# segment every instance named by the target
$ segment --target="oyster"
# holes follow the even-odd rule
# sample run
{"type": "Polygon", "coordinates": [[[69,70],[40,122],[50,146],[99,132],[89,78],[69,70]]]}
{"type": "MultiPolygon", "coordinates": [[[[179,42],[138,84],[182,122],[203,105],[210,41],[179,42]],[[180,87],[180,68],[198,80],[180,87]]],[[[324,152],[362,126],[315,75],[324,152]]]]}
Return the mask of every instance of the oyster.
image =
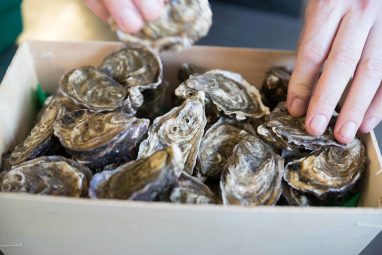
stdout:
{"type": "Polygon", "coordinates": [[[60,85],[58,91],[60,94],[69,98],[78,105],[88,109],[92,112],[98,113],[119,110],[119,109],[130,115],[135,115],[136,111],[143,103],[143,97],[139,89],[135,87],[131,88],[127,88],[117,82],[94,67],[88,66],[72,70],[63,76],[60,81],[60,85]]]}
{"type": "Polygon", "coordinates": [[[185,101],[182,105],[171,110],[171,111],[164,115],[155,119],[148,133],[148,138],[140,144],[138,158],[144,158],[150,156],[155,152],[164,148],[172,144],[177,144],[182,152],[185,165],[184,169],[187,173],[192,175],[193,170],[196,163],[196,159],[206,124],[206,120],[204,104],[204,92],[198,92],[197,94],[185,101]]]}
{"type": "Polygon", "coordinates": [[[344,145],[340,144],[335,141],[333,132],[335,121],[335,117],[333,117],[326,132],[322,135],[318,136],[314,136],[310,135],[306,132],[304,127],[305,117],[297,118],[288,114],[284,101],[277,106],[267,118],[265,124],[259,126],[257,130],[258,134],[277,148],[290,150],[299,149],[313,150],[321,148],[323,146],[328,146],[330,145],[340,147],[344,147],[344,145]]]}
{"type": "Polygon", "coordinates": [[[294,206],[312,206],[319,205],[321,202],[316,198],[310,194],[300,192],[294,189],[284,181],[283,180],[282,187],[283,189],[282,194],[285,199],[289,205],[294,206]]]}
{"type": "Polygon", "coordinates": [[[173,145],[157,152],[150,156],[150,157],[127,163],[119,167],[114,171],[107,171],[94,175],[90,187],[90,197],[95,198],[124,199],[150,201],[156,200],[160,194],[167,191],[179,178],[183,169],[182,153],[176,145],[173,145]]]}
{"type": "Polygon", "coordinates": [[[29,135],[21,144],[17,146],[6,161],[9,166],[17,165],[23,162],[37,157],[42,155],[52,148],[55,144],[55,140],[53,134],[53,126],[54,122],[58,119],[64,114],[65,110],[65,106],[61,102],[59,97],[49,97],[46,101],[36,125],[34,126],[29,135]]]}
{"type": "Polygon", "coordinates": [[[242,78],[239,74],[231,72],[219,70],[212,70],[202,75],[192,76],[178,87],[175,92],[177,96],[186,98],[198,91],[204,91],[209,102],[208,103],[212,104],[216,107],[218,111],[222,111],[226,115],[230,117],[235,116],[237,120],[243,120],[249,117],[252,118],[259,118],[269,113],[269,109],[263,105],[259,91],[242,78]]]}
{"type": "Polygon", "coordinates": [[[80,110],[72,113],[68,113],[55,123],[54,128],[54,133],[60,140],[62,144],[66,149],[68,153],[72,155],[75,160],[92,168],[99,168],[109,164],[131,160],[135,158],[134,151],[138,144],[147,132],[149,124],[149,120],[145,119],[138,119],[134,117],[130,117],[126,114],[117,112],[109,113],[92,114],[86,110],[80,110]]]}
{"type": "Polygon", "coordinates": [[[232,204],[251,205],[274,205],[278,200],[282,191],[281,183],[283,174],[284,161],[279,155],[275,154],[271,148],[260,139],[243,131],[240,135],[242,140],[240,143],[235,146],[232,154],[224,168],[220,185],[224,205],[232,204]]]}
{"type": "Polygon", "coordinates": [[[208,129],[204,136],[199,150],[198,163],[198,171],[204,176],[221,178],[220,177],[223,169],[229,156],[232,155],[233,148],[240,142],[241,138],[239,134],[243,129],[255,135],[255,131],[250,124],[236,122],[236,121],[224,118],[221,118],[218,122],[208,129]]]}
{"type": "Polygon", "coordinates": [[[88,187],[91,177],[91,173],[89,169],[74,161],[62,157],[54,156],[37,158],[19,165],[6,172],[2,172],[0,175],[0,191],[5,192],[23,192],[37,194],[54,195],[76,197],[86,197],[88,194],[88,187]]]}
{"type": "Polygon", "coordinates": [[[172,190],[170,196],[170,201],[175,203],[198,204],[211,204],[215,203],[214,199],[214,195],[212,191],[201,181],[197,178],[189,175],[183,172],[180,178],[177,182],[175,186],[172,190]]]}
{"type": "Polygon", "coordinates": [[[264,104],[272,109],[276,107],[280,102],[286,101],[287,97],[288,88],[288,84],[291,76],[291,73],[284,67],[272,67],[267,71],[266,76],[260,91],[264,104]]]}
{"type": "Polygon", "coordinates": [[[188,80],[191,75],[200,75],[206,72],[207,71],[203,68],[199,66],[189,63],[183,63],[181,67],[178,71],[178,79],[181,83],[187,80],[188,80]]]}
{"type": "Polygon", "coordinates": [[[142,91],[148,89],[155,89],[161,85],[163,77],[163,65],[158,55],[148,48],[141,46],[126,45],[125,47],[114,52],[107,56],[103,61],[100,67],[100,69],[119,83],[128,87],[129,88],[134,87],[138,88],[142,91]]]}
{"type": "Polygon", "coordinates": [[[311,193],[318,197],[322,197],[331,193],[343,193],[352,188],[360,178],[365,168],[366,158],[365,148],[360,140],[356,138],[344,148],[332,146],[322,148],[321,150],[314,151],[310,156],[288,163],[285,168],[284,179],[290,186],[299,191],[311,193]]]}
{"type": "MultiPolygon", "coordinates": [[[[160,51],[169,49],[174,50],[179,50],[190,47],[199,39],[207,34],[212,24],[212,12],[208,0],[168,0],[165,9],[162,13],[161,17],[157,20],[146,23],[141,31],[133,35],[127,34],[119,30],[117,32],[119,39],[123,41],[137,43],[149,46],[160,51]]],[[[111,26],[115,28],[113,20],[111,26]]]]}

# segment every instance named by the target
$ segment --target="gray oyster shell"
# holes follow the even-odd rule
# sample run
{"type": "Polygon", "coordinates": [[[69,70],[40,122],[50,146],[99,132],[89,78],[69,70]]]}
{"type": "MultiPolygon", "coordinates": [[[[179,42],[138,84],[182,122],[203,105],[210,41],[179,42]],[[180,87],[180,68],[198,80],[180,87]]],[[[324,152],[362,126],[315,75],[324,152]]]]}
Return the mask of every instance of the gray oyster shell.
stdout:
{"type": "Polygon", "coordinates": [[[54,128],[54,133],[59,139],[61,143],[66,149],[66,150],[75,160],[92,168],[100,168],[109,164],[131,160],[135,157],[134,153],[137,146],[147,132],[149,124],[149,120],[145,119],[138,119],[134,117],[130,117],[126,114],[117,112],[92,114],[86,110],[80,110],[72,113],[68,113],[55,123],[54,128]]]}
{"type": "Polygon", "coordinates": [[[88,189],[91,178],[91,173],[88,168],[72,160],[67,159],[63,157],[53,156],[41,157],[28,161],[0,174],[0,191],[5,192],[22,192],[45,195],[52,195],[76,197],[86,197],[88,194],[88,189]]]}
{"type": "Polygon", "coordinates": [[[317,136],[309,135],[305,130],[305,117],[297,118],[288,114],[284,101],[277,106],[267,118],[266,122],[258,127],[257,132],[261,136],[276,147],[282,149],[292,150],[299,149],[313,150],[321,148],[323,146],[332,146],[343,147],[345,146],[335,141],[333,130],[335,118],[332,119],[327,130],[323,135],[317,136]]]}
{"type": "Polygon", "coordinates": [[[289,205],[294,206],[313,206],[320,205],[322,202],[310,194],[301,192],[293,188],[288,184],[284,181],[283,181],[282,185],[283,191],[282,189],[282,194],[285,199],[289,205]]]}
{"type": "Polygon", "coordinates": [[[176,183],[182,172],[184,166],[180,149],[175,144],[151,155],[150,157],[127,163],[119,167],[114,171],[107,171],[94,175],[90,185],[90,197],[94,198],[135,200],[150,201],[157,200],[159,195],[166,192],[176,183]]]}
{"type": "Polygon", "coordinates": [[[278,155],[266,144],[260,139],[255,136],[242,132],[242,141],[236,145],[231,156],[228,160],[223,172],[220,184],[224,205],[235,204],[239,204],[248,206],[267,205],[274,205],[278,200],[282,191],[281,185],[284,168],[284,160],[278,155]]]}
{"type": "Polygon", "coordinates": [[[60,94],[69,98],[76,104],[89,110],[96,113],[120,110],[132,116],[136,113],[137,109],[143,104],[143,97],[139,89],[135,87],[129,88],[118,83],[108,76],[94,67],[88,66],[75,69],[65,74],[60,80],[60,85],[58,91],[60,94]]]}
{"type": "Polygon", "coordinates": [[[182,152],[185,165],[185,172],[192,175],[193,170],[195,166],[200,144],[201,142],[206,124],[206,120],[204,102],[205,97],[203,92],[200,92],[195,95],[184,102],[181,106],[173,108],[171,111],[164,115],[155,119],[148,133],[148,138],[140,144],[138,158],[144,158],[150,156],[155,152],[164,148],[172,144],[177,144],[182,152]]]}
{"type": "Polygon", "coordinates": [[[267,71],[266,76],[260,91],[264,104],[272,109],[276,107],[280,102],[286,101],[287,97],[288,87],[289,81],[291,77],[291,72],[284,67],[276,66],[277,67],[272,67],[267,71]]]}
{"type": "Polygon", "coordinates": [[[226,118],[222,118],[208,129],[204,136],[199,150],[198,163],[198,169],[202,176],[215,177],[219,178],[228,158],[232,155],[233,148],[241,141],[240,131],[244,130],[249,132],[254,135],[256,131],[248,124],[239,122],[226,118]]]}
{"type": "Polygon", "coordinates": [[[17,165],[25,161],[41,156],[54,146],[53,126],[54,122],[58,119],[64,114],[66,110],[65,105],[62,104],[60,97],[49,97],[46,101],[44,107],[41,112],[36,124],[31,131],[29,135],[22,143],[17,146],[6,161],[11,166],[17,165]]]}
{"type": "MultiPolygon", "coordinates": [[[[149,46],[159,51],[166,50],[179,50],[190,47],[202,37],[204,37],[208,32],[212,24],[212,12],[208,0],[169,0],[161,16],[158,20],[147,22],[141,31],[132,35],[117,30],[117,34],[120,40],[127,42],[137,43],[149,46]]],[[[112,21],[112,27],[116,27],[115,26],[112,21]]]]}
{"type": "Polygon", "coordinates": [[[218,111],[222,112],[227,116],[232,117],[236,117],[237,120],[244,120],[247,118],[259,118],[269,113],[269,109],[262,103],[260,94],[256,87],[251,85],[241,77],[243,76],[236,73],[220,70],[211,70],[202,75],[192,76],[178,87],[175,92],[176,95],[183,98],[187,98],[192,95],[197,91],[204,91],[207,99],[216,107],[218,111]]]}
{"type": "Polygon", "coordinates": [[[299,191],[311,193],[318,197],[322,197],[327,195],[330,193],[343,193],[353,188],[356,183],[360,178],[365,168],[366,158],[365,148],[361,141],[356,138],[344,148],[332,146],[322,148],[321,150],[314,151],[311,155],[288,163],[285,168],[284,179],[290,186],[299,191]]]}
{"type": "Polygon", "coordinates": [[[195,177],[189,175],[183,172],[181,176],[172,190],[170,194],[170,201],[175,203],[192,204],[215,204],[214,197],[214,193],[210,190],[208,186],[204,184],[201,180],[195,177]]]}
{"type": "Polygon", "coordinates": [[[190,78],[191,75],[200,75],[206,72],[207,71],[203,68],[199,66],[189,63],[183,63],[178,71],[178,80],[182,83],[190,78]]]}
{"type": "Polygon", "coordinates": [[[146,47],[142,46],[126,45],[126,46],[112,53],[105,58],[101,64],[100,69],[119,83],[129,88],[135,87],[140,89],[142,91],[148,89],[155,89],[162,84],[163,76],[163,64],[157,53],[146,47]]]}

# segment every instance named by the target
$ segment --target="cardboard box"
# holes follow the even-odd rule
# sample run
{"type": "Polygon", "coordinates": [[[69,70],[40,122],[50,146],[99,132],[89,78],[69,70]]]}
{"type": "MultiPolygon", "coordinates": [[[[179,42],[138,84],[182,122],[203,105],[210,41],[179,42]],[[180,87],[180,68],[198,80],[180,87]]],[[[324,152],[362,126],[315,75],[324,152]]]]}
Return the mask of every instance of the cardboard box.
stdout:
{"type": "MultiPolygon", "coordinates": [[[[358,208],[313,207],[309,208],[283,207],[255,207],[249,208],[237,206],[202,206],[126,201],[107,201],[21,194],[0,193],[0,249],[5,255],[26,254],[161,254],[165,255],[176,254],[188,255],[199,254],[358,254],[382,229],[382,186],[381,157],[374,134],[361,136],[367,147],[369,162],[366,176],[363,183],[362,196],[358,208]]],[[[42,42],[32,41],[21,45],[0,87],[0,154],[22,141],[32,127],[32,123],[36,114],[34,92],[38,81],[52,93],[56,90],[58,80],[62,74],[71,69],[82,65],[99,64],[102,58],[120,45],[119,43],[99,42],[42,42]]],[[[266,70],[273,65],[293,65],[295,55],[290,52],[248,49],[205,47],[196,47],[176,54],[168,53],[163,55],[167,78],[174,82],[177,68],[182,62],[190,62],[208,68],[220,68],[239,72],[251,83],[260,86],[266,70]]]]}

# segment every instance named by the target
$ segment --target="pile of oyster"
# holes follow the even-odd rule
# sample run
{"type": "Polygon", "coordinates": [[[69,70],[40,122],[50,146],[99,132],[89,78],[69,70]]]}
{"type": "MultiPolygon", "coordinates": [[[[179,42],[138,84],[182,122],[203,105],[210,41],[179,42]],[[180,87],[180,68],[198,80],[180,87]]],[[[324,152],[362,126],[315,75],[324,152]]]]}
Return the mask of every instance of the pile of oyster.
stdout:
{"type": "MultiPolygon", "coordinates": [[[[248,206],[286,204],[298,206],[315,205],[325,205],[326,201],[335,199],[340,201],[357,192],[358,184],[365,169],[366,160],[365,147],[358,138],[347,145],[336,143],[333,133],[334,116],[326,132],[320,136],[311,136],[304,130],[304,118],[295,118],[289,115],[284,104],[290,72],[282,67],[273,67],[267,72],[261,91],[247,81],[239,74],[224,70],[207,70],[189,63],[179,67],[179,82],[175,84],[168,83],[163,74],[163,65],[158,53],[162,48],[151,49],[153,45],[129,43],[107,56],[99,66],[86,66],[77,68],[63,75],[60,80],[58,91],[46,101],[29,136],[13,150],[3,156],[0,178],[0,191],[79,197],[88,197],[94,199],[117,199],[202,204],[235,204],[248,206]]],[[[140,35],[151,35],[151,42],[156,45],[165,41],[172,47],[177,43],[186,46],[204,35],[209,29],[211,15],[207,0],[169,1],[169,8],[161,20],[147,25],[140,35]],[[200,19],[195,31],[185,25],[201,10],[200,19]],[[169,20],[176,21],[178,25],[170,29],[169,20]],[[180,8],[180,3],[193,7],[189,10],[180,8]],[[156,36],[156,30],[161,30],[164,37],[156,36]]]]}

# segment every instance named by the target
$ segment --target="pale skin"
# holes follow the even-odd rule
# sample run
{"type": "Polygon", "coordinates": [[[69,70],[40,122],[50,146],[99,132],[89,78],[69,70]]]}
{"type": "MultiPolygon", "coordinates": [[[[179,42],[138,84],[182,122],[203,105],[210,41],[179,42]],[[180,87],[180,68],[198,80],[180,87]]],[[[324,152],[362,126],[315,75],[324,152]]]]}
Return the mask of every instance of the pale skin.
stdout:
{"type": "MultiPolygon", "coordinates": [[[[311,135],[319,135],[324,132],[342,96],[344,100],[335,127],[335,138],[342,143],[350,143],[358,131],[366,133],[375,128],[382,118],[382,0],[310,0],[306,8],[305,22],[298,46],[296,63],[289,86],[287,104],[289,112],[294,116],[306,116],[305,128],[311,135]],[[348,81],[353,78],[351,83],[348,81]]],[[[157,19],[163,9],[165,0],[85,0],[88,6],[100,17],[105,20],[113,17],[121,29],[128,33],[134,33],[140,30],[145,22],[157,19]]]]}

